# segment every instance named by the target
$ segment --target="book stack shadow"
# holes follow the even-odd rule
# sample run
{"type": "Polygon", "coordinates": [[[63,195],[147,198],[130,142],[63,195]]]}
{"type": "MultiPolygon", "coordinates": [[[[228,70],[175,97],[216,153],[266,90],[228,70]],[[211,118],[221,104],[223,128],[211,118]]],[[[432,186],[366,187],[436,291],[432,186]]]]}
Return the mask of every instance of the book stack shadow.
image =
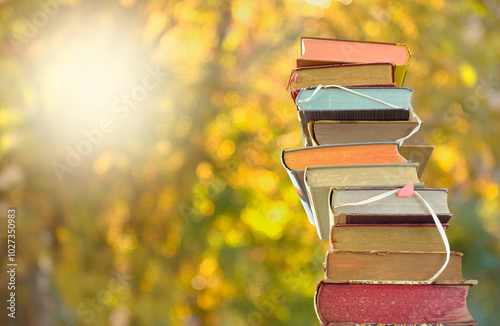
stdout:
{"type": "Polygon", "coordinates": [[[304,147],[282,151],[282,162],[299,196],[311,224],[315,226],[320,239],[330,241],[323,268],[326,277],[317,284],[314,303],[320,325],[477,325],[467,309],[466,299],[469,288],[478,282],[462,278],[462,253],[451,251],[446,234],[452,214],[448,208],[448,189],[426,188],[420,180],[434,148],[425,141],[422,131],[422,122],[412,107],[411,100],[413,90],[402,86],[412,56],[406,44],[338,40],[302,37],[301,42],[301,56],[297,61],[297,68],[292,70],[287,88],[295,103],[304,147]]]}

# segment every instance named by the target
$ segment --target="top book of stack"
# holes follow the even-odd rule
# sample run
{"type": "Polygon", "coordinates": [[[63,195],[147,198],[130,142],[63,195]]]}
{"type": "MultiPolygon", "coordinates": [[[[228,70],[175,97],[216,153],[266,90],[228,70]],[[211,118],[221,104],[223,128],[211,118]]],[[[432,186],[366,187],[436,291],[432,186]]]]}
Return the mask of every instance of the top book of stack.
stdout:
{"type": "Polygon", "coordinates": [[[411,54],[407,45],[400,43],[391,43],[360,41],[341,40],[307,37],[301,37],[301,57],[297,59],[297,67],[323,66],[327,65],[351,63],[362,63],[367,64],[391,62],[394,66],[394,82],[398,88],[402,86],[411,60],[411,54]]]}

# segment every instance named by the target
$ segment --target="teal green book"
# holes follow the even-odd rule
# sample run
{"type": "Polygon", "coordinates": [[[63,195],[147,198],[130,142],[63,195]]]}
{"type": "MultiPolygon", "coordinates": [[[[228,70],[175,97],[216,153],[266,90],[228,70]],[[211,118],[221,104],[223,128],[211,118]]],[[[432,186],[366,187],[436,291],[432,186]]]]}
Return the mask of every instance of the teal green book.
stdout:
{"type": "Polygon", "coordinates": [[[317,88],[309,88],[301,90],[296,99],[297,109],[308,110],[365,110],[399,108],[408,108],[412,109],[411,102],[411,98],[413,93],[413,89],[402,87],[346,87],[324,86],[317,90],[317,88]]]}

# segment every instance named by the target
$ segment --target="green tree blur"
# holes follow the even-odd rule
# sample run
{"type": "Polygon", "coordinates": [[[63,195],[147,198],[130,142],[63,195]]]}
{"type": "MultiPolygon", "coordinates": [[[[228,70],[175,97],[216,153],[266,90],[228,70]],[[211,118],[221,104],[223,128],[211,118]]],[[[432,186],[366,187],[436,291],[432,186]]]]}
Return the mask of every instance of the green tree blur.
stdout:
{"type": "MultiPolygon", "coordinates": [[[[7,317],[8,310],[1,307],[1,325],[317,325],[312,299],[316,284],[323,276],[322,267],[327,243],[318,239],[314,227],[310,225],[292,185],[280,163],[280,150],[301,147],[300,133],[293,102],[284,89],[300,49],[300,36],[309,36],[407,43],[414,56],[404,85],[414,89],[413,107],[424,122],[425,138],[436,147],[423,179],[427,187],[449,187],[450,206],[454,215],[448,233],[452,250],[463,252],[463,277],[480,280],[469,292],[468,308],[480,325],[495,325],[500,318],[500,207],[499,203],[500,119],[500,4],[495,0],[473,1],[420,1],[206,0],[163,1],[155,0],[70,0],[12,1],[0,1],[2,45],[0,49],[2,84],[0,91],[0,199],[2,267],[7,265],[7,209],[16,209],[16,319],[7,317]]],[[[2,271],[0,294],[6,308],[8,274],[2,271]]]]}

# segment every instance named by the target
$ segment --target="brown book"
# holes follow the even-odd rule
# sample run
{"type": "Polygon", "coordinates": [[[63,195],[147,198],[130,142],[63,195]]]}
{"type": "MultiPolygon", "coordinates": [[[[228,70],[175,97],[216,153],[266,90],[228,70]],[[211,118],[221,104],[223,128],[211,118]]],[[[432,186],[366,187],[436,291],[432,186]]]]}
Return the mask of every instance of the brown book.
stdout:
{"type": "MultiPolygon", "coordinates": [[[[413,120],[409,121],[345,121],[323,120],[319,120],[313,121],[309,121],[308,128],[313,144],[314,145],[340,144],[351,143],[384,142],[393,142],[410,134],[417,126],[418,122],[413,120]]],[[[407,145],[428,145],[423,136],[421,127],[416,133],[403,142],[407,145]]]]}
{"type": "Polygon", "coordinates": [[[317,227],[320,238],[325,240],[329,238],[330,227],[334,224],[329,215],[329,194],[332,187],[402,187],[412,182],[416,187],[424,187],[419,181],[417,174],[418,163],[393,163],[391,164],[348,165],[330,166],[310,166],[305,169],[304,180],[311,209],[314,220],[313,224],[317,227]]]}
{"type": "Polygon", "coordinates": [[[436,282],[432,284],[416,284],[412,282],[375,282],[351,283],[344,281],[321,280],[317,285],[314,302],[316,313],[321,325],[326,326],[357,326],[361,325],[372,326],[388,325],[395,326],[421,325],[429,326],[433,325],[462,326],[477,325],[467,308],[466,298],[470,287],[478,283],[474,280],[467,280],[454,282],[446,281],[436,282]]]}
{"type": "MultiPolygon", "coordinates": [[[[330,240],[330,250],[365,250],[388,251],[411,251],[442,252],[446,250],[440,234],[435,224],[353,224],[338,224],[331,227],[330,240]]],[[[444,223],[443,228],[446,229],[450,226],[444,223]]]]}
{"type": "MultiPolygon", "coordinates": [[[[346,204],[357,203],[393,190],[397,188],[366,188],[332,187],[329,195],[330,219],[333,225],[338,224],[380,224],[393,223],[397,224],[420,223],[434,223],[432,216],[428,209],[417,196],[403,197],[398,197],[397,192],[391,195],[373,202],[362,205],[357,205],[341,206],[346,204]]],[[[447,201],[447,189],[422,188],[424,189],[414,189],[432,208],[442,223],[448,222],[451,216],[447,201]]]]}
{"type": "MultiPolygon", "coordinates": [[[[386,142],[395,141],[404,137],[411,133],[418,124],[417,121],[349,121],[318,120],[308,122],[307,129],[308,134],[302,137],[309,138],[312,145],[339,144],[377,142],[386,142]]],[[[421,127],[417,132],[403,142],[400,148],[401,155],[410,161],[419,163],[419,168],[418,175],[421,177],[433,151],[434,147],[426,142],[423,136],[421,127]]]]}
{"type": "MultiPolygon", "coordinates": [[[[354,121],[409,121],[411,114],[409,108],[391,108],[389,109],[365,109],[355,110],[351,109],[339,110],[307,110],[297,109],[297,113],[304,146],[312,146],[313,144],[308,127],[309,123],[313,121],[332,120],[338,120],[343,122],[354,121]]],[[[357,131],[351,132],[350,136],[354,136],[357,131]]],[[[347,141],[350,143],[357,143],[354,141],[347,141]]],[[[369,142],[369,139],[361,142],[369,142]]]]}
{"type": "MultiPolygon", "coordinates": [[[[361,251],[349,250],[328,250],[324,268],[326,279],[339,280],[390,280],[413,281],[424,281],[430,279],[442,266],[446,259],[446,252],[404,251],[381,251],[365,250],[361,251]]],[[[439,281],[445,280],[450,281],[462,281],[461,264],[462,253],[456,252],[451,252],[449,263],[437,279],[439,281]]]]}
{"type": "Polygon", "coordinates": [[[306,67],[293,69],[290,76],[287,88],[288,91],[321,85],[359,86],[387,86],[385,87],[395,86],[393,72],[395,67],[390,63],[367,63],[363,64],[353,64],[333,65],[306,67]]]}
{"type": "Polygon", "coordinates": [[[297,59],[297,67],[324,65],[339,63],[361,63],[390,62],[395,65],[394,80],[397,86],[402,86],[411,58],[411,54],[406,44],[343,40],[307,37],[301,37],[301,57],[297,59]]]}

